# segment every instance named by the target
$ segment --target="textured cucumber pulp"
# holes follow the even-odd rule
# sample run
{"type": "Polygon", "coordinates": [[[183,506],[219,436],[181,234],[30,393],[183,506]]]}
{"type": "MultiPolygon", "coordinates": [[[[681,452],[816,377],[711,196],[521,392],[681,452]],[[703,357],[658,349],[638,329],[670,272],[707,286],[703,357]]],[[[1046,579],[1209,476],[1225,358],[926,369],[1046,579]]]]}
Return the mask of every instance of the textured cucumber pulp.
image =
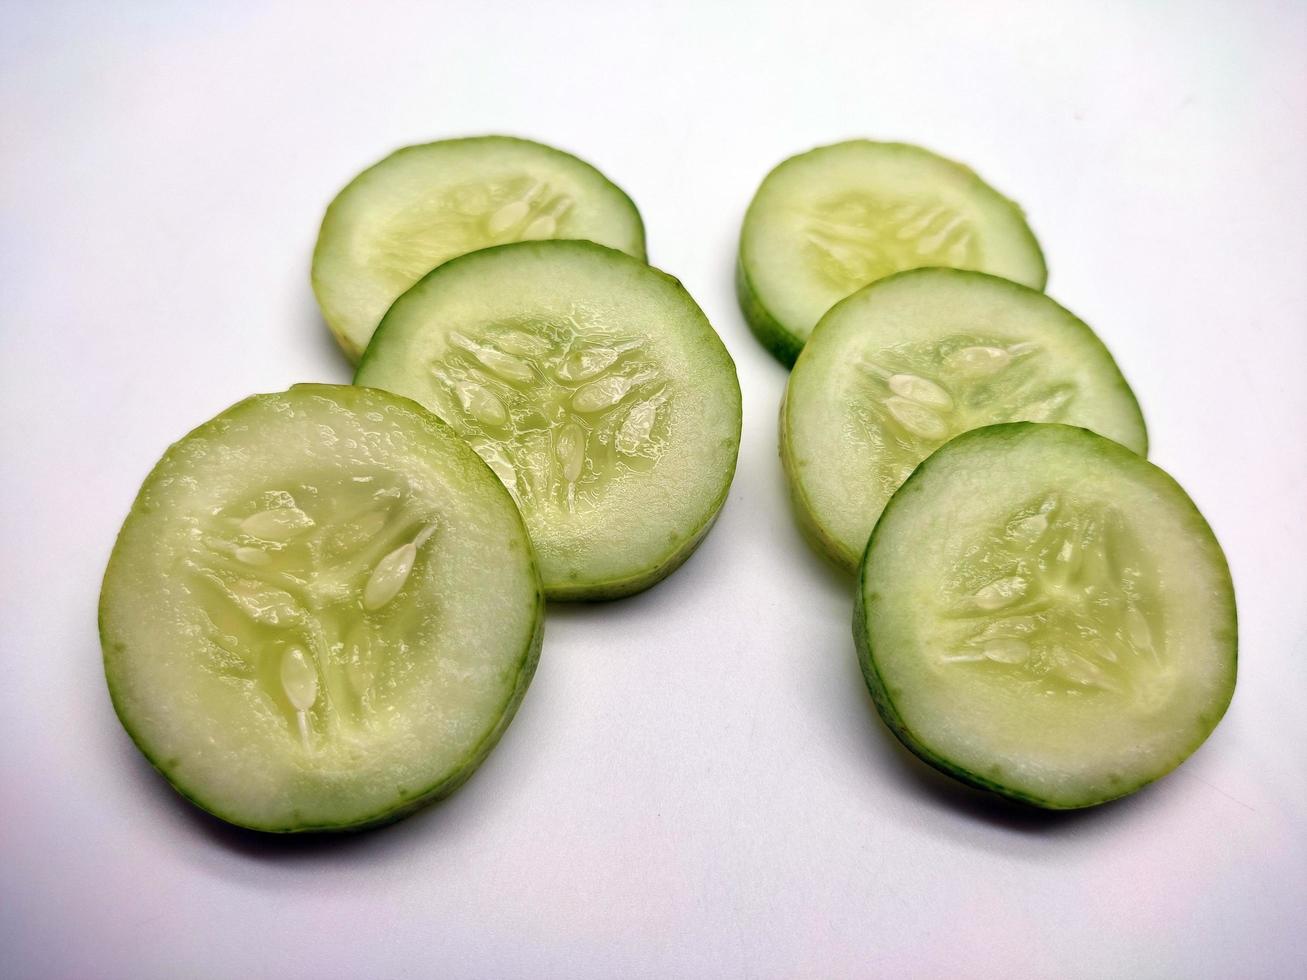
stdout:
{"type": "Polygon", "coordinates": [[[952,440],[923,463],[892,498],[867,545],[858,590],[853,630],[866,680],[884,721],[914,753],[949,775],[1019,800],[1057,809],[1089,806],[1127,794],[1174,769],[1207,738],[1229,705],[1235,682],[1237,634],[1233,587],[1220,545],[1186,494],[1166,473],[1116,443],[1079,428],[1055,424],[1015,423],[973,430],[952,440]]]}
{"type": "Polygon", "coordinates": [[[592,243],[552,241],[498,246],[453,260],[432,272],[393,305],[362,360],[355,381],[413,397],[452,425],[489,464],[518,502],[538,551],[546,593],[555,599],[601,599],[630,594],[659,581],[690,554],[720,509],[733,476],[741,423],[739,388],[733,362],[701,311],[677,281],[628,256],[592,243]]]}
{"type": "Polygon", "coordinates": [[[744,316],[757,336],[782,362],[791,365],[819,318],[836,302],[869,283],[901,271],[923,267],[948,267],[989,272],[1041,290],[1048,278],[1042,254],[1019,206],[996,192],[967,167],[912,145],[855,140],[817,148],[784,161],[765,178],[746,212],[740,240],[736,286],[744,316]]]}
{"type": "Polygon", "coordinates": [[[643,222],[629,197],[595,168],[563,151],[523,139],[496,136],[441,141],[402,148],[360,174],[337,195],[325,214],[313,260],[312,282],[325,318],[347,355],[356,360],[391,303],[432,268],[453,257],[485,247],[514,241],[567,238],[591,240],[645,258],[643,222]]]}
{"type": "Polygon", "coordinates": [[[510,720],[534,669],[540,649],[543,601],[535,561],[520,515],[494,475],[445,425],[418,405],[388,393],[350,386],[307,385],[242,401],[173,445],[146,480],[116,542],[101,593],[100,618],[107,681],[120,719],[143,752],[183,795],[230,822],[257,829],[283,831],[356,827],[391,819],[458,786],[479,764],[510,720]]]}
{"type": "Polygon", "coordinates": [[[1040,292],[986,274],[945,269],[920,269],[880,280],[838,303],[822,318],[791,372],[781,415],[781,453],[799,521],[818,548],[847,570],[855,571],[872,528],[887,500],[920,461],[953,436],[979,426],[1020,420],[1065,422],[1090,428],[1144,454],[1147,444],[1144,423],[1133,394],[1105,347],[1085,324],[1040,292]]]}

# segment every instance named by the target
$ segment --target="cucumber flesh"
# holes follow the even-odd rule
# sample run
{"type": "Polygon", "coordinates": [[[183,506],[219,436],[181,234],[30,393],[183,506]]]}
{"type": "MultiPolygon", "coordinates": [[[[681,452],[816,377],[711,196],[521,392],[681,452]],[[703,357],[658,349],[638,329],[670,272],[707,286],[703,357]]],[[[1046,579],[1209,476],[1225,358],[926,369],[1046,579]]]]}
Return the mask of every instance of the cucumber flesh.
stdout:
{"type": "Polygon", "coordinates": [[[1019,420],[1064,422],[1090,428],[1144,454],[1148,443],[1137,401],[1107,350],[1088,326],[1044,294],[986,274],[944,269],[923,269],[902,273],[868,286],[836,305],[822,318],[791,372],[781,415],[781,453],[799,522],[817,547],[849,572],[856,569],[871,530],[890,496],[921,460],[956,434],[981,426],[1019,420]]]}
{"type": "Polygon", "coordinates": [[[551,599],[601,599],[630,594],[655,583],[690,555],[725,499],[734,471],[741,425],[740,394],[733,362],[697,305],[676,280],[620,252],[591,243],[554,241],[499,246],[455,259],[432,272],[393,305],[359,367],[355,381],[413,397],[451,424],[499,475],[520,506],[540,558],[546,593],[551,599]]]}
{"type": "Polygon", "coordinates": [[[817,148],[784,161],[765,178],[746,212],[740,240],[737,288],[742,310],[754,333],[784,364],[792,364],[820,317],[835,303],[865,285],[897,272],[923,267],[947,267],[990,272],[1039,290],[1045,286],[1047,273],[1042,253],[1019,207],[993,189],[967,167],[918,147],[902,144],[855,140],[817,148]]]}
{"type": "Polygon", "coordinates": [[[571,155],[538,143],[500,135],[443,141],[402,148],[360,174],[338,194],[326,211],[313,258],[312,283],[326,322],[349,357],[356,361],[391,303],[429,270],[455,256],[492,245],[522,240],[570,238],[591,240],[645,258],[644,230],[640,215],[629,197],[595,168],[571,155]]]}
{"type": "Polygon", "coordinates": [[[241,401],[171,447],[147,479],[119,535],[104,580],[99,614],[106,675],[118,716],[141,750],[182,794],[223,819],[250,828],[277,831],[348,828],[389,820],[455,788],[476,768],[506,727],[526,689],[540,651],[543,603],[535,561],[520,515],[494,475],[446,426],[416,404],[388,393],[350,386],[306,385],[241,401]]]}
{"type": "Polygon", "coordinates": [[[1218,542],[1188,496],[1166,473],[1118,444],[1080,428],[1056,424],[1014,423],[972,430],[935,452],[894,495],[872,535],[861,570],[853,628],[864,675],[883,720],[914,753],[949,775],[1012,798],[1054,809],[1090,806],[1127,794],[1173,770],[1207,738],[1230,703],[1236,676],[1236,613],[1230,573],[1218,542]]]}

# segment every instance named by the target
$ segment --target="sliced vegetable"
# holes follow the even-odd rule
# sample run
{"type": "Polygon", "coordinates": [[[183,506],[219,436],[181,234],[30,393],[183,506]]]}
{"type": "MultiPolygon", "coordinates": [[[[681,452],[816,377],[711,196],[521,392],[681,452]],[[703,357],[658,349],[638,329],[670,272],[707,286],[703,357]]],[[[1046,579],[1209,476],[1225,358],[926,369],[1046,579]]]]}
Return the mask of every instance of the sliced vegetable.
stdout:
{"type": "Polygon", "coordinates": [[[734,472],[741,424],[739,388],[733,362],[699,308],[678,281],[628,256],[592,243],[552,241],[499,246],[453,260],[432,272],[393,305],[362,360],[355,381],[413,397],[450,423],[498,474],[520,506],[540,558],[546,594],[553,599],[598,599],[627,595],[655,584],[689,556],[708,529],[724,500],[734,472]]]}
{"type": "Polygon", "coordinates": [[[181,794],[227,821],[260,830],[289,831],[348,828],[390,820],[459,786],[480,763],[508,725],[534,671],[541,644],[543,601],[533,553],[518,511],[496,477],[446,425],[408,399],[360,387],[304,385],[240,402],[171,447],[146,480],[114,546],[101,593],[100,622],[106,675],[118,716],[141,750],[181,794]]]}
{"type": "Polygon", "coordinates": [[[949,775],[1012,798],[1050,808],[1086,807],[1124,795],[1172,771],[1208,737],[1231,701],[1236,675],[1236,612],[1230,573],[1218,542],[1188,496],[1166,473],[1120,445],[1086,430],[1058,424],[1016,423],[980,428],[957,437],[929,457],[894,495],[874,530],[862,565],[853,629],[866,682],[884,721],[914,754],[949,775]]]}

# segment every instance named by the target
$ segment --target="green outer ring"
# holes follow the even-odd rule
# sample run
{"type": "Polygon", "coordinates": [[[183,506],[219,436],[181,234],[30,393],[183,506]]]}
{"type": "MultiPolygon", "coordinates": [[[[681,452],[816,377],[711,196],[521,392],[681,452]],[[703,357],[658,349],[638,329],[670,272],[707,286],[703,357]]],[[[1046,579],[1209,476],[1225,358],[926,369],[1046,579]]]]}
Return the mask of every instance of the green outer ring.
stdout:
{"type": "Polygon", "coordinates": [[[328,226],[338,205],[350,190],[375,170],[383,166],[393,158],[407,153],[423,151],[433,146],[457,143],[480,142],[502,142],[524,144],[567,159],[592,172],[601,184],[607,184],[625,202],[634,218],[638,237],[638,254],[630,253],[636,259],[647,262],[647,248],[646,233],[642,215],[630,195],[592,164],[571,153],[540,142],[520,137],[492,134],[476,136],[460,137],[400,147],[360,172],[339,191],[328,205],[321,222],[311,261],[310,282],[322,316],[333,336],[351,362],[358,362],[366,347],[360,349],[332,319],[322,301],[318,287],[319,279],[318,268],[325,241],[329,240],[328,226]]]}
{"type": "MultiPolygon", "coordinates": [[[[1117,381],[1115,387],[1134,409],[1141,446],[1138,455],[1146,459],[1149,446],[1147,427],[1137,398],[1106,344],[1090,326],[1047,294],[1007,279],[987,273],[943,267],[923,267],[892,274],[866,285],[833,305],[814,327],[810,340],[844,304],[854,301],[862,294],[904,277],[980,278],[1004,285],[1019,293],[1029,293],[1052,304],[1066,316],[1069,327],[1080,330],[1089,344],[1096,344],[1108,364],[1116,371],[1117,381]]],[[[779,431],[780,455],[789,488],[792,506],[805,539],[819,552],[837,566],[851,574],[857,573],[864,551],[851,552],[822,526],[807,498],[789,443],[790,425],[788,415],[790,388],[794,375],[790,374],[781,405],[779,431]]]]}
{"type": "Polygon", "coordinates": [[[950,165],[968,177],[981,194],[991,195],[1014,212],[1040,267],[1040,281],[1037,292],[1046,288],[1048,276],[1047,262],[1041,247],[1030,226],[1024,210],[1018,203],[1002,194],[965,164],[917,145],[900,142],[851,139],[819,146],[787,158],[772,168],[764,178],[746,210],[742,224],[738,249],[736,291],[742,313],[751,330],[763,345],[787,367],[792,367],[806,340],[784,324],[767,309],[747,270],[749,263],[745,253],[745,232],[754,213],[760,191],[778,171],[797,160],[850,144],[866,144],[888,149],[909,151],[916,154],[924,154],[950,165]]]}
{"type": "MultiPolygon", "coordinates": [[[[451,259],[429,272],[410,289],[415,288],[465,261],[477,259],[494,252],[516,249],[557,249],[560,242],[572,250],[596,252],[617,260],[639,263],[644,271],[667,280],[699,315],[709,335],[716,340],[734,383],[735,414],[737,422],[730,452],[730,465],[725,468],[723,483],[698,527],[645,569],[622,578],[547,587],[544,593],[550,601],[603,601],[626,597],[648,589],[669,575],[688,559],[711,528],[727,499],[737,465],[742,426],[742,399],[735,362],[706,316],[679,279],[653,266],[643,263],[618,250],[584,240],[553,239],[537,241],[507,243],[469,252],[451,259]]],[[[359,377],[374,358],[388,333],[387,324],[391,319],[392,305],[375,332],[356,369],[353,384],[359,384],[359,377]]]]}
{"type": "Polygon", "coordinates": [[[1167,472],[1115,442],[1086,429],[1055,423],[1013,422],[973,429],[954,438],[921,463],[891,498],[871,534],[858,573],[853,620],[853,636],[863,678],[880,717],[895,736],[912,754],[941,772],[971,786],[1023,803],[1048,810],[1067,810],[1087,808],[1129,795],[1170,773],[1198,749],[1216,728],[1231,703],[1237,680],[1238,644],[1237,609],[1228,561],[1212,529],[1190,497],[1167,472]],[[1114,794],[1071,803],[1055,802],[1012,788],[969,770],[936,753],[909,728],[899,712],[878,669],[870,636],[870,622],[874,614],[867,601],[867,574],[887,514],[905,497],[903,489],[925,478],[940,459],[946,459],[960,445],[970,441],[1017,436],[1024,431],[1056,428],[1078,439],[1088,436],[1086,448],[1101,455],[1114,456],[1151,471],[1151,476],[1169,486],[1173,503],[1187,505],[1211,545],[1209,552],[1218,574],[1222,573],[1229,596],[1231,642],[1228,691],[1218,709],[1210,715],[1210,723],[1173,767],[1155,773],[1114,794]]]}
{"type": "Polygon", "coordinates": [[[789,403],[789,387],[788,382],[780,405],[779,434],[779,453],[788,489],[791,508],[802,536],[816,552],[842,571],[851,574],[856,572],[862,555],[849,555],[840,542],[824,528],[816,518],[798,475],[797,465],[789,445],[787,415],[789,403]]]}
{"type": "Polygon", "coordinates": [[[730,479],[715,500],[703,523],[681,544],[648,570],[623,578],[592,584],[564,585],[544,590],[548,600],[558,602],[601,602],[624,598],[649,589],[669,576],[688,560],[715,523],[728,495],[731,481],[730,479]]]}
{"type": "MultiPolygon", "coordinates": [[[[140,499],[172,454],[193,437],[206,434],[253,404],[285,394],[281,392],[249,396],[219,413],[172,444],[147,476],[117,537],[103,578],[97,617],[106,681],[114,711],[127,734],[152,767],[162,775],[179,795],[206,812],[228,823],[251,830],[273,833],[333,832],[362,830],[396,821],[427,804],[450,795],[472,775],[503,735],[523,698],[537,666],[543,642],[544,597],[534,550],[515,504],[510,511],[518,517],[529,565],[536,583],[534,627],[516,667],[513,685],[494,724],[462,760],[414,798],[349,822],[293,825],[259,825],[232,816],[219,804],[205,800],[201,793],[180,783],[137,734],[113,678],[112,658],[124,648],[109,636],[106,622],[108,585],[116,566],[126,560],[119,549],[126,526],[139,507],[140,499]]],[[[389,392],[346,385],[298,384],[291,390],[310,389],[336,398],[380,395],[417,414],[423,424],[449,431],[457,445],[476,455],[443,421],[413,400],[389,392]]],[[[493,471],[477,456],[477,462],[493,477],[493,471]]],[[[493,484],[508,496],[497,477],[493,484]]]]}
{"type": "Polygon", "coordinates": [[[751,331],[767,350],[788,368],[793,366],[805,343],[780,323],[763,305],[749,277],[741,252],[737,260],[735,281],[737,298],[742,313],[751,331]]]}

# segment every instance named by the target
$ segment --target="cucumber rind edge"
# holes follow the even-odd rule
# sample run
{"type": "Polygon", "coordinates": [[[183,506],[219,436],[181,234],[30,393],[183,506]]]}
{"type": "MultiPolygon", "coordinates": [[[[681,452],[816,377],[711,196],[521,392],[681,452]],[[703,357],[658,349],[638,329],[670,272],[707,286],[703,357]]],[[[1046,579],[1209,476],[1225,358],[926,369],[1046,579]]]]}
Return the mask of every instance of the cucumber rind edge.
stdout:
{"type": "MultiPolygon", "coordinates": [[[[534,628],[518,662],[512,687],[494,724],[462,760],[430,786],[397,805],[343,823],[260,825],[234,816],[175,779],[163,761],[147,747],[137,733],[109,669],[110,657],[126,648],[108,636],[105,584],[118,564],[125,560],[118,549],[127,521],[120,528],[106,566],[97,609],[97,629],[101,645],[103,665],[112,705],[121,725],[142,755],[179,795],[202,810],[231,825],[253,831],[281,834],[360,831],[391,823],[449,795],[469,779],[494,748],[513,719],[536,670],[543,643],[545,599],[536,557],[522,518],[510,496],[511,512],[517,516],[527,548],[526,554],[535,584],[534,628]]],[[[203,434],[245,407],[285,393],[277,392],[249,396],[228,407],[172,443],[152,468],[133,501],[128,518],[135,512],[141,495],[151,484],[161,467],[192,437],[203,434]]],[[[347,385],[322,385],[309,383],[293,385],[294,389],[328,388],[335,394],[353,390],[386,396],[423,417],[423,421],[446,431],[462,446],[466,446],[446,423],[412,399],[384,390],[347,385]]],[[[508,493],[488,465],[467,447],[504,495],[508,493]]]]}
{"type": "Polygon", "coordinates": [[[931,767],[974,788],[987,791],[1013,801],[1046,810],[1072,810],[1088,808],[1127,796],[1172,772],[1202,746],[1224,716],[1232,700],[1237,680],[1238,646],[1237,610],[1233,583],[1226,556],[1205,518],[1185,491],[1170,474],[1116,442],[1084,428],[1056,423],[1013,422],[992,425],[963,432],[927,457],[891,497],[871,533],[858,570],[853,617],[853,637],[864,682],[881,719],[903,746],[931,767]],[[893,507],[907,497],[904,491],[921,478],[938,458],[947,458],[949,448],[965,441],[1010,436],[1029,429],[1053,427],[1092,436],[1101,451],[1128,455],[1146,466],[1178,492],[1177,502],[1185,501],[1199,527],[1205,529],[1215,547],[1210,553],[1218,572],[1223,572],[1230,599],[1230,665],[1228,690],[1218,709],[1205,716],[1205,723],[1190,748],[1180,754],[1178,762],[1108,795],[1070,803],[1051,800],[1004,785],[956,764],[933,750],[907,726],[878,670],[868,628],[867,572],[878,535],[893,507]]]}
{"type": "Polygon", "coordinates": [[[761,344],[787,368],[792,368],[805,344],[803,340],[783,326],[765,307],[753,286],[741,255],[736,264],[736,291],[738,303],[747,325],[761,344]]]}
{"type": "Polygon", "coordinates": [[[815,516],[814,508],[809,504],[806,491],[799,475],[787,435],[786,413],[789,402],[789,388],[788,383],[780,406],[779,435],[779,454],[786,479],[791,509],[803,538],[816,553],[845,574],[856,574],[862,557],[860,553],[851,553],[822,526],[815,516]]]}

